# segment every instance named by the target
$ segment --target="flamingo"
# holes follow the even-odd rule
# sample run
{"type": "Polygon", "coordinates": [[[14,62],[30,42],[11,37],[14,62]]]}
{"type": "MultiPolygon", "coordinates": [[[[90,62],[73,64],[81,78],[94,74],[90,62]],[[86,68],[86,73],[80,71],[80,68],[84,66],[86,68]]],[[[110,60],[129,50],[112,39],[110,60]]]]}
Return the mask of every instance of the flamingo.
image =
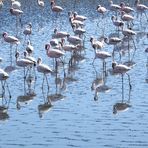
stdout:
{"type": "Polygon", "coordinates": [[[18,9],[10,8],[10,13],[15,16],[17,17],[22,14],[23,14],[23,11],[18,9]]]}
{"type": "Polygon", "coordinates": [[[129,27],[129,22],[132,22],[133,24],[134,17],[132,15],[126,14],[123,10],[121,13],[121,19],[126,22],[127,22],[127,26],[129,27]]]}
{"type": "MultiPolygon", "coordinates": [[[[32,65],[34,64],[34,62],[28,59],[24,58],[18,59],[20,54],[19,52],[16,52],[15,56],[16,58],[16,65],[20,67],[23,67],[24,69],[24,84],[26,79],[28,71],[28,69],[26,72],[25,68],[27,68],[32,65]]],[[[24,85],[24,86],[25,86],[26,85],[24,85]]]]}
{"type": "Polygon", "coordinates": [[[135,48],[133,56],[134,57],[136,49],[136,47],[133,37],[133,36],[137,35],[135,34],[137,33],[130,28],[128,29],[124,29],[122,32],[122,34],[126,37],[128,37],[128,54],[129,62],[128,60],[127,64],[135,64],[133,63],[132,63],[132,59],[134,58],[130,59],[130,41],[129,43],[130,39],[132,39],[134,47],[135,48]]]}
{"type": "MultiPolygon", "coordinates": [[[[23,14],[23,11],[19,9],[14,9],[12,6],[10,9],[10,13],[15,16],[16,16],[16,36],[18,33],[18,22],[19,16],[23,14]]],[[[21,23],[21,19],[20,17],[20,21],[21,23]]]]}
{"type": "Polygon", "coordinates": [[[119,20],[113,15],[111,18],[112,21],[115,26],[118,27],[118,31],[120,26],[121,27],[123,31],[124,22],[120,20],[119,20]]]}
{"type": "Polygon", "coordinates": [[[126,13],[134,12],[134,9],[128,6],[126,6],[124,2],[122,2],[120,3],[121,9],[121,11],[124,11],[126,13]]]}
{"type": "Polygon", "coordinates": [[[81,21],[73,18],[74,17],[69,17],[69,21],[71,25],[72,27],[72,25],[76,25],[76,28],[81,27],[82,27],[84,26],[84,22],[81,21]]]}
{"type": "Polygon", "coordinates": [[[76,36],[72,36],[68,34],[67,37],[67,41],[72,44],[75,45],[81,44],[82,40],[82,39],[76,36]]]}
{"type": "Polygon", "coordinates": [[[29,75],[28,79],[31,81],[29,81],[31,84],[32,81],[32,79],[31,72],[33,66],[33,70],[35,79],[36,81],[36,73],[35,69],[37,61],[36,60],[36,59],[29,54],[28,53],[27,51],[24,51],[24,58],[31,61],[32,63],[33,61],[33,64],[29,66],[29,75]]]}
{"type": "Polygon", "coordinates": [[[104,15],[107,11],[108,10],[104,7],[100,5],[99,6],[98,4],[97,9],[96,11],[101,14],[102,14],[103,17],[104,15]]]}
{"type": "Polygon", "coordinates": [[[95,56],[93,61],[93,65],[94,64],[95,59],[99,58],[100,59],[103,61],[103,71],[106,75],[106,63],[105,59],[109,58],[110,56],[111,58],[111,54],[109,52],[105,51],[95,50],[95,56]]]}
{"type": "Polygon", "coordinates": [[[68,33],[63,31],[58,31],[55,27],[54,31],[54,35],[53,33],[52,38],[58,38],[56,39],[60,38],[64,38],[67,37],[68,33]]]}
{"type": "Polygon", "coordinates": [[[48,91],[49,89],[49,85],[47,77],[47,74],[54,72],[52,70],[48,65],[42,64],[42,59],[40,58],[38,58],[37,63],[37,71],[44,74],[43,75],[42,89],[44,84],[44,79],[46,79],[47,87],[48,85],[48,91]]]}
{"type": "Polygon", "coordinates": [[[116,16],[117,16],[117,12],[120,11],[121,7],[120,5],[116,4],[114,4],[112,0],[109,0],[110,4],[110,10],[116,12],[116,16]]]}
{"type": "Polygon", "coordinates": [[[60,6],[56,5],[54,1],[51,1],[51,8],[53,12],[59,13],[63,11],[64,9],[60,6]]]}
{"type": "Polygon", "coordinates": [[[131,70],[131,68],[123,64],[117,64],[117,62],[114,62],[112,63],[113,73],[117,74],[121,74],[122,80],[122,100],[124,100],[124,90],[123,92],[124,88],[124,79],[123,78],[125,73],[128,77],[129,85],[129,90],[131,90],[132,86],[131,87],[130,76],[127,72],[130,70],[131,70]]]}
{"type": "MultiPolygon", "coordinates": [[[[55,59],[56,63],[56,69],[55,67],[57,73],[57,67],[58,69],[57,64],[57,59],[59,59],[65,55],[65,53],[58,49],[54,49],[54,47],[52,50],[50,44],[46,44],[45,47],[46,53],[48,57],[55,59]]],[[[64,67],[64,63],[62,60],[63,65],[64,67]]]]}
{"type": "Polygon", "coordinates": [[[23,33],[25,36],[25,42],[27,37],[28,36],[29,36],[29,40],[30,40],[30,36],[32,33],[32,23],[29,23],[24,30],[23,33]]]}
{"type": "Polygon", "coordinates": [[[76,28],[76,24],[74,24],[72,25],[73,31],[75,34],[75,35],[79,35],[80,38],[86,31],[86,30],[80,27],[76,28]]]}
{"type": "Polygon", "coordinates": [[[16,51],[14,52],[17,52],[17,47],[19,43],[20,45],[20,43],[19,39],[15,37],[10,35],[6,32],[5,31],[2,35],[4,39],[4,41],[10,44],[10,53],[11,65],[12,67],[12,45],[15,44],[16,46],[16,51]]]}
{"type": "Polygon", "coordinates": [[[140,4],[140,0],[135,0],[135,4],[137,11],[141,14],[141,18],[143,13],[144,13],[147,20],[148,22],[148,17],[146,13],[146,10],[148,10],[148,7],[146,5],[142,4],[140,4]]]}
{"type": "Polygon", "coordinates": [[[101,38],[100,41],[95,39],[96,38],[92,37],[90,39],[91,44],[94,49],[102,49],[104,46],[104,38],[101,38]]]}
{"type": "Polygon", "coordinates": [[[115,46],[120,43],[121,43],[122,40],[120,38],[116,37],[113,37],[109,38],[104,38],[104,42],[109,45],[114,45],[113,51],[112,54],[113,60],[114,62],[114,58],[115,46]]]}
{"type": "MultiPolygon", "coordinates": [[[[81,21],[82,22],[86,20],[88,18],[82,15],[78,15],[77,11],[76,13],[75,11],[73,14],[73,20],[81,21]]],[[[69,14],[69,16],[70,16],[70,15],[69,14]]]]}

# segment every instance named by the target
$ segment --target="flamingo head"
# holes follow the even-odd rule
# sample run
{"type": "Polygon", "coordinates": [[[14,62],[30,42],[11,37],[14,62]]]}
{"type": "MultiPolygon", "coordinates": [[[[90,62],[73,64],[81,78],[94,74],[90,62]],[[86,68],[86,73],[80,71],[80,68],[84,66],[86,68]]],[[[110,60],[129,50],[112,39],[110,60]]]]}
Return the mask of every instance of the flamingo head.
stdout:
{"type": "Polygon", "coordinates": [[[74,30],[76,28],[76,24],[71,24],[71,26],[74,30]]]}
{"type": "Polygon", "coordinates": [[[15,9],[11,8],[10,9],[10,13],[13,13],[13,10],[15,9]]]}
{"type": "Polygon", "coordinates": [[[40,63],[41,65],[42,60],[40,56],[37,61],[38,66],[40,63]]]}
{"type": "Polygon", "coordinates": [[[111,0],[108,1],[110,2],[108,3],[113,4],[113,1],[111,0]]]}
{"type": "Polygon", "coordinates": [[[92,43],[94,39],[93,37],[90,37],[90,42],[92,43]]]}
{"type": "Polygon", "coordinates": [[[70,34],[67,34],[67,38],[70,37],[70,34]]]}
{"type": "Polygon", "coordinates": [[[114,70],[117,64],[117,62],[113,61],[112,63],[112,67],[114,70]]]}
{"type": "Polygon", "coordinates": [[[8,35],[8,34],[9,33],[5,32],[1,35],[4,37],[8,35]]]}
{"type": "Polygon", "coordinates": [[[53,1],[51,1],[50,5],[51,3],[51,6],[55,5],[55,2],[53,1]]]}
{"type": "Polygon", "coordinates": [[[75,16],[79,14],[75,11],[73,14],[74,17],[77,17],[75,16]]]}
{"type": "Polygon", "coordinates": [[[45,44],[45,50],[49,50],[50,48],[50,44],[45,44]]]}
{"type": "Polygon", "coordinates": [[[31,28],[32,28],[32,24],[31,22],[27,25],[31,28]]]}
{"type": "Polygon", "coordinates": [[[68,13],[69,18],[71,15],[72,17],[72,12],[70,10],[68,13]]]}
{"type": "Polygon", "coordinates": [[[137,6],[140,2],[140,0],[135,0],[135,6],[137,6]]]}
{"type": "Polygon", "coordinates": [[[19,55],[20,55],[18,51],[17,53],[16,51],[15,58],[18,59],[19,55]]]}
{"type": "Polygon", "coordinates": [[[104,42],[107,43],[108,43],[108,38],[106,37],[104,37],[104,42]]]}
{"type": "Polygon", "coordinates": [[[125,5],[124,1],[123,3],[122,1],[120,4],[121,7],[124,7],[125,5]]]}
{"type": "Polygon", "coordinates": [[[65,39],[63,38],[61,38],[61,43],[64,44],[65,43],[65,39]]]}
{"type": "Polygon", "coordinates": [[[28,53],[27,51],[24,51],[24,57],[27,57],[28,53]]]}
{"type": "Polygon", "coordinates": [[[100,5],[98,5],[97,8],[98,9],[102,6],[100,5]]]}
{"type": "Polygon", "coordinates": [[[113,20],[117,18],[113,15],[111,18],[111,20],[113,20]]]}
{"type": "Polygon", "coordinates": [[[56,27],[54,30],[55,35],[56,34],[58,30],[57,29],[56,27]]]}

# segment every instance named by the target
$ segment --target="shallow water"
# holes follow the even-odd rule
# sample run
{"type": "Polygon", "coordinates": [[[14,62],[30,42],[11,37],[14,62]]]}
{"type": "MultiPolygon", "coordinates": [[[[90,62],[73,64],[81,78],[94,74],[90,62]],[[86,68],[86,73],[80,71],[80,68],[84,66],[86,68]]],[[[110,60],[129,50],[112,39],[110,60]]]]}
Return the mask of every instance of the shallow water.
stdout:
{"type": "MultiPolygon", "coordinates": [[[[99,92],[97,101],[94,101],[95,92],[91,90],[92,83],[96,78],[96,71],[101,74],[102,63],[98,58],[95,62],[95,69],[92,65],[92,61],[94,57],[94,53],[89,41],[91,36],[100,37],[102,34],[103,25],[105,29],[104,34],[106,36],[116,32],[111,20],[112,13],[106,14],[104,18],[98,15],[95,10],[99,2],[95,0],[86,2],[59,0],[56,2],[65,9],[60,16],[56,17],[51,11],[49,1],[45,1],[45,6],[42,17],[41,15],[42,11],[35,1],[26,0],[22,2],[22,9],[24,13],[22,17],[23,28],[19,27],[19,31],[18,36],[23,44],[24,39],[23,32],[24,27],[28,22],[32,22],[33,28],[33,33],[31,37],[31,41],[35,49],[34,56],[37,58],[42,57],[44,63],[52,66],[52,62],[45,54],[44,45],[50,41],[52,33],[55,27],[73,34],[71,27],[68,20],[68,11],[73,10],[89,18],[85,22],[86,36],[84,44],[86,49],[83,60],[80,60],[71,73],[72,78],[66,80],[66,90],[61,92],[62,95],[57,97],[52,95],[56,93],[55,75],[49,76],[50,88],[48,95],[46,88],[43,93],[41,89],[42,79],[42,75],[37,72],[37,79],[35,89],[35,96],[27,99],[26,103],[20,99],[24,94],[23,69],[18,69],[12,72],[8,81],[12,97],[9,106],[5,121],[1,120],[0,123],[0,147],[4,148],[23,147],[32,148],[36,147],[40,148],[49,146],[53,148],[80,147],[102,147],[135,148],[148,147],[148,126],[147,122],[148,116],[148,103],[147,99],[148,91],[148,83],[146,83],[145,78],[148,77],[146,74],[146,62],[147,58],[144,51],[148,46],[148,40],[146,36],[148,32],[148,24],[143,16],[142,25],[140,24],[139,20],[134,21],[134,26],[133,28],[137,33],[134,39],[136,44],[137,50],[134,59],[136,65],[128,72],[131,77],[131,81],[132,89],[130,93],[128,91],[128,82],[126,78],[125,83],[125,103],[129,98],[131,107],[125,112],[120,112],[115,115],[113,113],[113,105],[122,101],[121,92],[121,77],[108,74],[106,78],[106,84],[110,89],[107,93],[99,92]],[[38,109],[38,106],[45,103],[49,97],[49,95],[53,106],[49,111],[43,114],[41,119],[38,109]],[[99,21],[99,27],[96,26],[99,21]]],[[[15,17],[9,15],[10,2],[5,1],[4,6],[0,12],[0,33],[7,32],[15,36],[16,31],[15,24],[15,17]]],[[[2,69],[9,65],[10,61],[9,54],[9,44],[2,42],[4,43],[0,43],[0,55],[3,59],[1,65],[2,69]]],[[[63,82],[64,78],[62,68],[60,68],[59,80],[63,82]]],[[[113,48],[112,46],[105,45],[104,49],[111,52],[113,48]]],[[[21,53],[26,47],[21,44],[17,47],[21,53]]],[[[111,59],[107,59],[107,69],[111,68],[111,59]]],[[[127,55],[122,58],[123,62],[127,60],[127,55]]],[[[104,6],[108,7],[108,4],[100,2],[104,6]]],[[[145,0],[146,6],[148,4],[145,0]]],[[[8,100],[8,95],[6,99],[8,100]]]]}

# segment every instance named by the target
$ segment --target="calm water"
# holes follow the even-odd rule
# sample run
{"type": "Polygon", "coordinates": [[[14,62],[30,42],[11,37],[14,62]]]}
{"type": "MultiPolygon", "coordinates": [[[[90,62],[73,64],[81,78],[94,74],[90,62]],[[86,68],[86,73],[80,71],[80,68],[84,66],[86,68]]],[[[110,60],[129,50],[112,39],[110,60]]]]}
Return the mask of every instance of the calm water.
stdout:
{"type": "MultiPolygon", "coordinates": [[[[136,64],[130,71],[132,89],[129,96],[127,79],[125,82],[125,102],[130,98],[130,105],[132,106],[128,111],[119,113],[115,115],[113,113],[113,105],[118,102],[122,102],[121,91],[121,80],[120,76],[113,76],[109,74],[106,79],[106,85],[112,89],[106,93],[99,93],[99,97],[97,101],[94,101],[95,92],[91,90],[92,83],[96,78],[95,70],[99,73],[101,73],[102,62],[98,59],[95,62],[95,68],[91,64],[94,57],[93,50],[89,41],[91,36],[100,37],[102,34],[103,24],[105,28],[104,35],[108,36],[112,33],[116,32],[110,18],[113,14],[109,13],[102,19],[95,11],[96,7],[99,2],[94,0],[88,2],[84,1],[82,2],[70,0],[58,0],[57,3],[64,8],[64,12],[56,18],[54,14],[51,11],[49,1],[45,2],[44,14],[41,16],[41,11],[35,1],[25,0],[22,3],[22,9],[24,12],[22,19],[22,24],[26,24],[31,21],[33,25],[33,33],[31,37],[31,41],[35,49],[34,56],[37,58],[42,57],[44,63],[51,65],[52,63],[45,54],[44,44],[49,42],[54,28],[57,27],[61,30],[69,32],[73,35],[71,27],[68,21],[68,11],[75,10],[79,13],[88,17],[85,27],[86,31],[85,46],[85,52],[83,60],[79,61],[75,70],[71,72],[71,75],[75,81],[66,83],[66,90],[61,92],[63,99],[58,101],[52,102],[53,106],[49,112],[45,113],[42,118],[39,117],[38,106],[46,101],[47,91],[42,92],[41,87],[42,79],[42,75],[37,73],[37,78],[35,90],[36,95],[30,102],[24,103],[20,103],[17,98],[24,95],[24,91],[22,69],[17,70],[12,72],[8,81],[12,97],[8,111],[9,119],[5,121],[0,120],[0,148],[13,148],[20,147],[35,148],[50,147],[54,148],[79,147],[91,147],[95,148],[100,147],[135,148],[148,147],[148,126],[147,122],[148,116],[148,84],[145,80],[146,76],[146,62],[147,58],[144,51],[148,46],[148,40],[146,36],[148,32],[148,24],[145,18],[142,19],[143,24],[141,25],[138,20],[134,21],[134,26],[133,28],[137,33],[134,39],[136,44],[137,50],[134,59],[136,64]],[[18,102],[20,105],[20,110],[17,109],[18,102]],[[100,20],[99,27],[96,26],[100,20]]],[[[15,36],[15,17],[9,15],[10,2],[5,1],[4,6],[0,12],[0,32],[3,33],[5,31],[15,36]]],[[[9,45],[6,43],[0,43],[0,55],[3,59],[1,65],[2,69],[9,65],[10,61],[9,56],[9,45]]],[[[55,76],[50,76],[50,90],[48,95],[55,94],[56,90],[55,81],[55,76]]],[[[22,43],[24,39],[23,33],[24,25],[23,28],[19,28],[19,37],[22,43]]],[[[18,48],[20,52],[24,52],[25,46],[19,44],[18,48]]],[[[111,46],[105,45],[104,49],[111,52],[113,47],[111,46]]],[[[111,68],[111,59],[107,59],[107,68],[111,68]]],[[[64,79],[62,69],[60,69],[61,72],[59,76],[60,80],[64,79]]],[[[123,57],[123,61],[126,61],[127,54],[123,57]]],[[[108,7],[108,3],[100,3],[108,7]]]]}

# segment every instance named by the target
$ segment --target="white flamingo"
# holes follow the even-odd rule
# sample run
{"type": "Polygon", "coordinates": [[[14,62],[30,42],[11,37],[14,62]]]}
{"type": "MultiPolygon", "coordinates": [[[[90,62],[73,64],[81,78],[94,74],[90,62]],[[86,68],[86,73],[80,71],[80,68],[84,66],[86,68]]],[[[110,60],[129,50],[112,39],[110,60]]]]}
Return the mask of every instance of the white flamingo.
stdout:
{"type": "MultiPolygon", "coordinates": [[[[104,42],[109,45],[113,45],[114,46],[112,54],[113,60],[114,62],[114,56],[115,48],[117,44],[121,43],[122,40],[120,38],[116,37],[113,37],[109,38],[104,38],[104,42]]],[[[119,52],[119,54],[120,54],[120,53],[119,52]]]]}
{"type": "Polygon", "coordinates": [[[53,12],[59,13],[63,11],[64,9],[60,6],[56,5],[54,1],[51,1],[51,8],[53,12]]]}
{"type": "Polygon", "coordinates": [[[53,33],[52,38],[58,38],[56,39],[60,38],[64,38],[67,37],[68,33],[63,31],[58,31],[55,27],[54,31],[54,35],[53,33]]]}
{"type": "Polygon", "coordinates": [[[29,23],[24,30],[23,33],[25,36],[25,42],[27,37],[28,36],[29,36],[29,40],[30,40],[30,36],[32,33],[32,23],[29,23]]]}
{"type": "Polygon", "coordinates": [[[77,28],[75,24],[72,25],[73,31],[75,34],[76,36],[77,34],[80,38],[86,31],[86,30],[80,27],[77,28]]]}
{"type": "Polygon", "coordinates": [[[117,11],[118,13],[121,9],[120,5],[116,4],[114,4],[112,0],[109,0],[110,4],[110,10],[115,12],[117,17],[117,11]]]}
{"type": "Polygon", "coordinates": [[[127,27],[131,26],[128,24],[131,22],[133,24],[134,17],[132,15],[128,14],[126,14],[123,10],[121,13],[121,19],[125,22],[127,22],[127,27]]]}
{"type": "Polygon", "coordinates": [[[77,36],[72,36],[68,34],[67,37],[67,41],[72,44],[75,45],[81,44],[82,43],[82,39],[77,36]]]}
{"type": "Polygon", "coordinates": [[[136,0],[135,2],[136,10],[141,14],[141,18],[143,13],[144,13],[147,20],[148,22],[148,17],[146,13],[146,12],[148,9],[148,7],[146,5],[142,4],[140,4],[140,0],[136,0]]]}
{"type": "Polygon", "coordinates": [[[111,19],[113,23],[118,29],[119,30],[120,26],[123,31],[124,22],[120,20],[119,20],[113,15],[111,18],[111,19]]]}
{"type": "Polygon", "coordinates": [[[62,59],[59,58],[61,58],[66,54],[62,51],[58,49],[51,48],[50,44],[46,44],[45,47],[46,53],[49,58],[55,59],[56,65],[55,66],[56,74],[58,69],[57,63],[57,59],[60,59],[61,60],[63,64],[63,68],[64,66],[64,61],[63,63],[62,59]]]}
{"type": "Polygon", "coordinates": [[[27,69],[27,70],[26,72],[26,68],[28,68],[30,68],[28,67],[34,64],[34,62],[28,59],[24,58],[19,58],[20,53],[18,52],[17,51],[15,55],[16,59],[16,65],[20,67],[24,68],[24,82],[25,82],[28,72],[29,69],[27,69]]]}
{"type": "Polygon", "coordinates": [[[88,18],[82,15],[78,15],[77,11],[76,13],[75,11],[73,14],[73,20],[77,20],[82,22],[86,20],[88,18]]]}
{"type": "Polygon", "coordinates": [[[42,64],[42,59],[40,58],[38,58],[37,63],[37,71],[44,74],[43,75],[42,89],[44,84],[44,79],[46,79],[47,87],[48,85],[48,91],[49,89],[49,85],[47,75],[48,74],[54,72],[52,70],[48,65],[42,64]]]}
{"type": "Polygon", "coordinates": [[[134,12],[134,9],[128,6],[126,6],[124,2],[122,2],[120,3],[121,9],[121,11],[125,11],[123,12],[128,13],[134,12]]]}
{"type": "Polygon", "coordinates": [[[10,53],[11,65],[12,67],[12,47],[14,43],[16,46],[16,51],[14,52],[17,52],[17,47],[19,43],[20,45],[20,43],[19,39],[13,36],[7,34],[9,33],[5,32],[3,34],[4,41],[10,44],[10,53]]]}
{"type": "Polygon", "coordinates": [[[103,17],[104,15],[107,11],[108,10],[104,7],[100,5],[98,5],[96,11],[101,14],[102,14],[103,17]]]}
{"type": "Polygon", "coordinates": [[[94,49],[102,49],[104,46],[104,38],[101,38],[100,41],[95,39],[96,38],[92,37],[90,39],[91,44],[94,49]]]}
{"type": "Polygon", "coordinates": [[[124,79],[123,78],[125,73],[128,77],[129,85],[129,90],[131,90],[131,86],[132,88],[130,80],[130,75],[127,73],[130,69],[131,71],[131,68],[123,64],[118,64],[115,62],[112,63],[113,73],[117,74],[121,74],[122,78],[122,100],[124,100],[124,79]]]}

